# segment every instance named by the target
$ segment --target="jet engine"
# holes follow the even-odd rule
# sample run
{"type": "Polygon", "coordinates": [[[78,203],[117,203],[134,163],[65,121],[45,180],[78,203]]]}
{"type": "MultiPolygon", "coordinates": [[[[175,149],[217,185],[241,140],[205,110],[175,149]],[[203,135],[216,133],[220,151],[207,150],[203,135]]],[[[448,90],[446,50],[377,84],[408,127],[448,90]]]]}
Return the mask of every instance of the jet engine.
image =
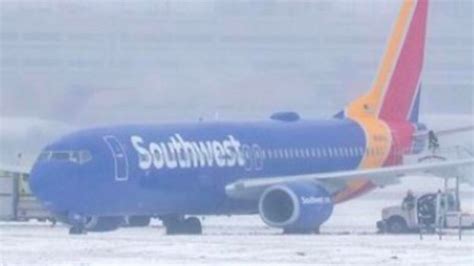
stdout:
{"type": "Polygon", "coordinates": [[[259,200],[259,213],[262,220],[269,226],[283,228],[285,233],[303,233],[318,232],[321,224],[328,220],[332,213],[333,209],[333,204],[330,195],[326,189],[319,185],[308,182],[301,182],[299,183],[291,183],[272,186],[265,190],[259,200]]]}

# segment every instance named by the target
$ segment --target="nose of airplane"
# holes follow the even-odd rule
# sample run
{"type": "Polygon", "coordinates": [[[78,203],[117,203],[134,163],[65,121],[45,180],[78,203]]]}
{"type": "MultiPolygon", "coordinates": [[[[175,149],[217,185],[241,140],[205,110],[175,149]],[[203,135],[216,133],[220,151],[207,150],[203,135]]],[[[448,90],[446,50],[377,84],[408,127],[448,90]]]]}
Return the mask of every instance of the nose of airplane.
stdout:
{"type": "Polygon", "coordinates": [[[29,180],[31,190],[43,205],[55,214],[59,215],[72,213],[86,215],[95,213],[105,206],[104,201],[115,202],[116,197],[120,199],[117,193],[112,195],[110,185],[117,167],[110,152],[110,148],[102,136],[107,133],[96,130],[86,130],[72,133],[45,147],[37,159],[31,171],[29,180]]]}
{"type": "Polygon", "coordinates": [[[41,154],[31,171],[29,179],[30,188],[34,195],[49,209],[54,212],[61,212],[66,210],[71,207],[72,200],[75,196],[77,189],[76,185],[77,181],[77,172],[72,164],[65,160],[53,160],[49,157],[53,155],[46,152],[41,154]]]}

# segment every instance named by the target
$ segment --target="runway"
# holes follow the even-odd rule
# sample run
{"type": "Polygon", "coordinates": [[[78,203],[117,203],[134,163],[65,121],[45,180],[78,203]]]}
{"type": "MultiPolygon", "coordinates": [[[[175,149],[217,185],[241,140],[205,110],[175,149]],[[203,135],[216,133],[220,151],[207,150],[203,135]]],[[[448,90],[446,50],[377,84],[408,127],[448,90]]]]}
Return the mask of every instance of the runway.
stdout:
{"type": "MultiPolygon", "coordinates": [[[[91,233],[80,236],[69,236],[66,228],[60,225],[51,228],[48,224],[34,222],[26,223],[0,223],[0,264],[5,265],[52,265],[98,265],[205,264],[242,264],[259,265],[264,263],[277,264],[368,265],[474,265],[474,232],[465,232],[459,242],[456,230],[447,231],[442,240],[436,235],[425,235],[423,240],[419,240],[419,235],[377,235],[374,224],[380,215],[379,211],[382,207],[398,203],[402,190],[399,185],[395,190],[376,191],[360,199],[337,206],[332,218],[323,226],[321,235],[281,235],[279,230],[269,228],[263,224],[258,216],[204,217],[203,222],[204,231],[202,236],[166,236],[160,223],[156,220],[150,228],[125,228],[109,233],[91,233]]],[[[464,204],[472,207],[472,198],[464,204]]]]}

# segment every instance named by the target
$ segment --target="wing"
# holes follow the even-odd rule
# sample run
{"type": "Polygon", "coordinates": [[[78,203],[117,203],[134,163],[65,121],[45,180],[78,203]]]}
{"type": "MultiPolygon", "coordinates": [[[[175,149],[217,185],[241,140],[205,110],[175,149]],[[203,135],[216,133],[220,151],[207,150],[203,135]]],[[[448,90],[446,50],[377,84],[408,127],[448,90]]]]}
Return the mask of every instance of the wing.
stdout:
{"type": "Polygon", "coordinates": [[[431,163],[425,163],[388,167],[362,170],[342,171],[325,173],[310,175],[286,176],[270,178],[262,178],[242,179],[230,184],[226,186],[226,192],[229,197],[245,199],[254,199],[260,195],[264,189],[270,186],[283,183],[302,181],[327,183],[329,184],[333,181],[344,181],[360,179],[371,180],[375,185],[380,185],[397,182],[398,178],[410,174],[429,174],[433,176],[443,177],[460,176],[467,176],[465,171],[469,171],[474,164],[474,158],[450,161],[431,163]]]}
{"type": "MultiPolygon", "coordinates": [[[[446,136],[450,135],[457,134],[470,131],[474,131],[474,125],[466,125],[468,126],[457,127],[459,128],[454,128],[439,130],[433,132],[436,136],[440,137],[441,136],[446,136]]],[[[421,136],[428,136],[430,131],[426,130],[427,131],[423,131],[415,133],[414,136],[418,137],[421,136]]]]}

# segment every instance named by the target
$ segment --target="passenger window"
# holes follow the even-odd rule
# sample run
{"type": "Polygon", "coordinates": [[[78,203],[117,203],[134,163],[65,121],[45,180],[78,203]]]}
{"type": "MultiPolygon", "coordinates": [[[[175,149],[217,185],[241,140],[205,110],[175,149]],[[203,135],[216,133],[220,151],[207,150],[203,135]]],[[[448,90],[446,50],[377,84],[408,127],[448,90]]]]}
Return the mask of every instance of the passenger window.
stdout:
{"type": "Polygon", "coordinates": [[[279,155],[280,159],[283,159],[284,157],[284,153],[283,149],[279,149],[279,155]]]}

